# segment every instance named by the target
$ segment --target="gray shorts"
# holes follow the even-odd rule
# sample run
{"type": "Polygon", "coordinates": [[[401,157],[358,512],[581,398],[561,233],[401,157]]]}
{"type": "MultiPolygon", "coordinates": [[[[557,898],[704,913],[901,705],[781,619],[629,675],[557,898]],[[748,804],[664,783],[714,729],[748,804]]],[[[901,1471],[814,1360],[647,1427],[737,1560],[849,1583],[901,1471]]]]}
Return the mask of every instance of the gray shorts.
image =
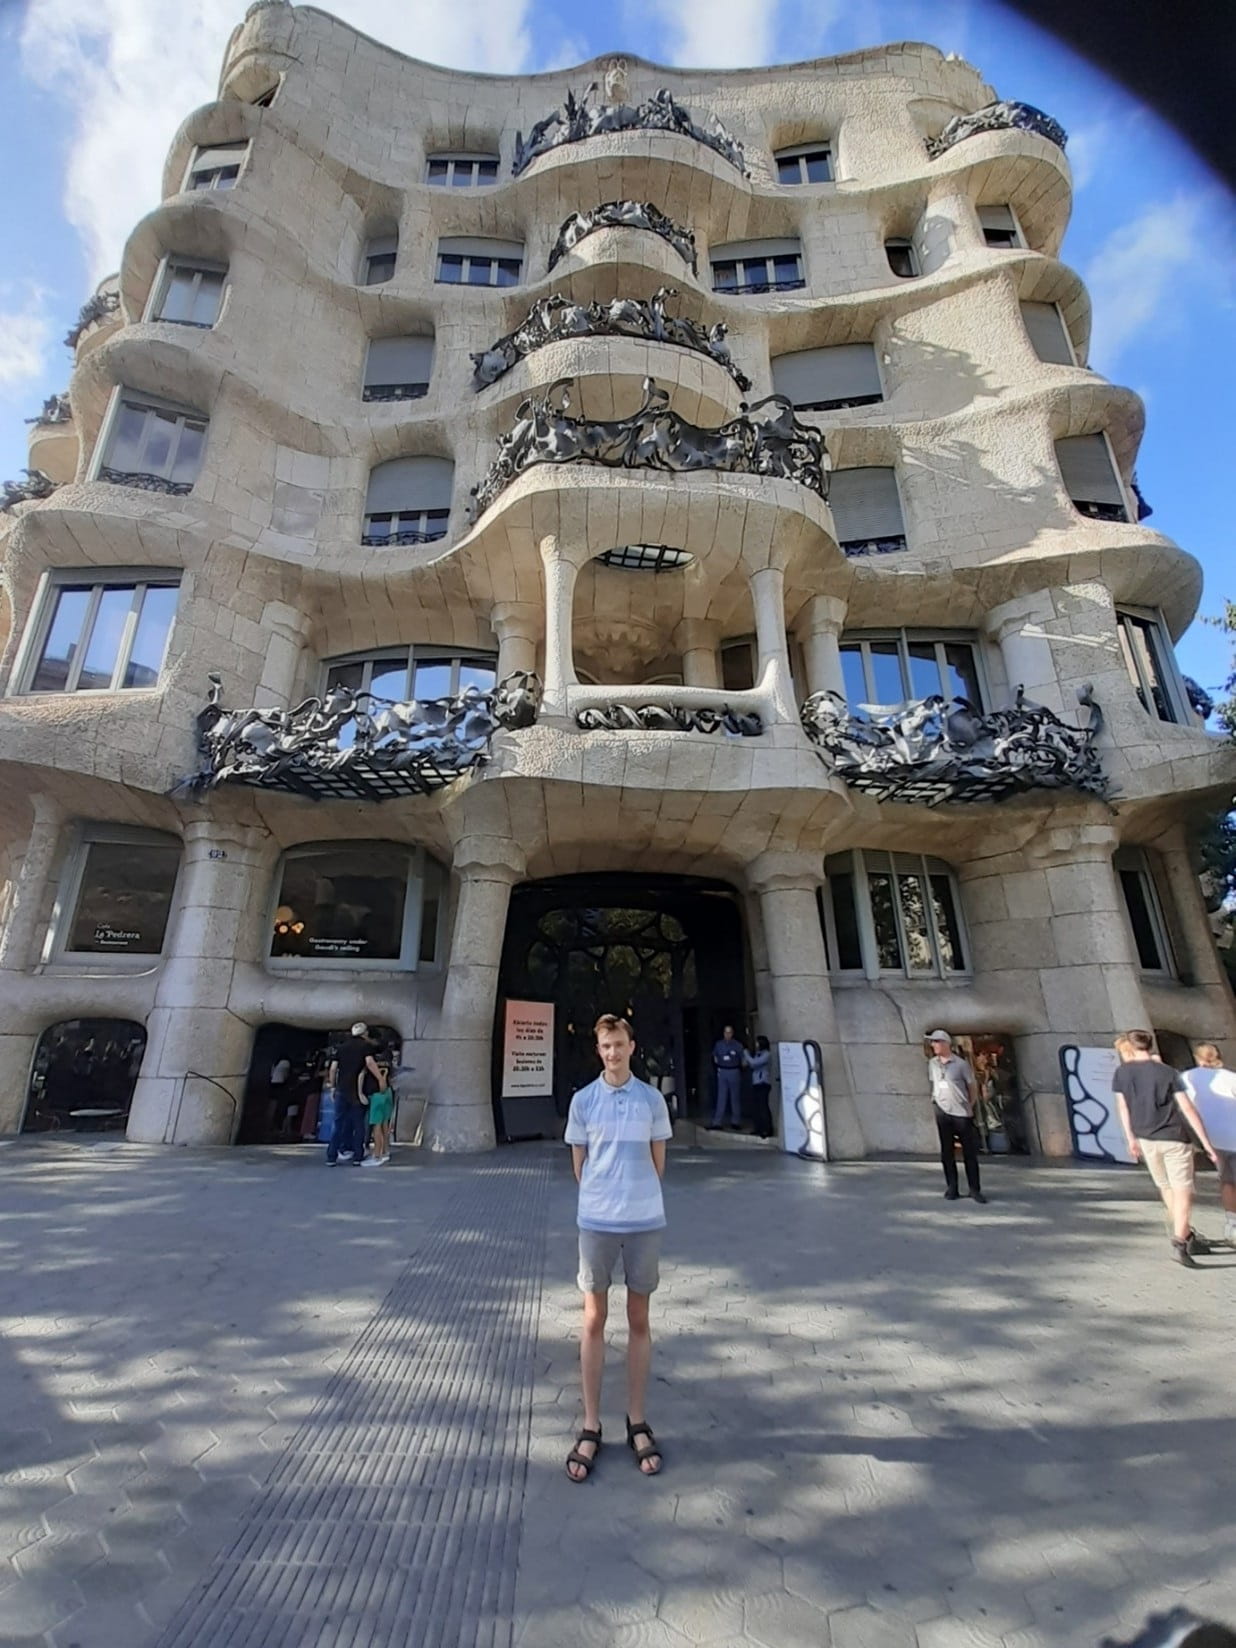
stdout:
{"type": "Polygon", "coordinates": [[[579,1265],[578,1284],[581,1291],[587,1293],[604,1293],[610,1288],[614,1270],[621,1253],[625,1284],[630,1292],[650,1295],[659,1284],[659,1259],[662,1229],[622,1234],[579,1229],[579,1265]]]}

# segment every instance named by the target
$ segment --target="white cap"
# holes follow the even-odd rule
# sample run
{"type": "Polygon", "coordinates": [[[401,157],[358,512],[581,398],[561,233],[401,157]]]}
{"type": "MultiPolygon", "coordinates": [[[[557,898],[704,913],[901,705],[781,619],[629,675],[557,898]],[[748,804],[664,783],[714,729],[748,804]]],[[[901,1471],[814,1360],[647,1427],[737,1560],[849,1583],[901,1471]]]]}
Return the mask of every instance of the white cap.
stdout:
{"type": "Polygon", "coordinates": [[[931,1042],[942,1041],[952,1046],[952,1037],[948,1032],[942,1029],[930,1031],[927,1038],[931,1042]]]}
{"type": "Polygon", "coordinates": [[[365,1036],[368,1032],[368,1025],[363,1021],[358,1021],[351,1026],[351,1034],[354,1036],[365,1036]]]}

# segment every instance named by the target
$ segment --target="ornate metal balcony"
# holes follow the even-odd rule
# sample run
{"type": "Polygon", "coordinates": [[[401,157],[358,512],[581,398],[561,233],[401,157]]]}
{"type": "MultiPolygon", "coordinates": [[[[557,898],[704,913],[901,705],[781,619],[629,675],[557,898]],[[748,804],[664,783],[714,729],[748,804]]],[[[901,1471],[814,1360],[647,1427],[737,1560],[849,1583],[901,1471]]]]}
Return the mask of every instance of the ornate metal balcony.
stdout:
{"type": "Polygon", "coordinates": [[[223,708],[221,677],[212,673],[209,700],[196,719],[200,770],[180,781],[171,791],[200,797],[224,783],[239,783],[320,800],[383,800],[432,793],[489,761],[495,731],[531,726],[539,712],[541,684],[535,675],[516,671],[487,693],[471,687],[453,699],[395,702],[340,685],[286,710],[276,708],[230,711],[223,708]]]}
{"type": "Polygon", "coordinates": [[[846,783],[878,800],[937,805],[943,802],[993,802],[1029,790],[1069,788],[1104,797],[1110,788],[1094,745],[1103,720],[1088,685],[1078,691],[1079,702],[1091,712],[1084,728],[1070,727],[1048,709],[1025,699],[1019,686],[1013,706],[983,714],[961,697],[948,702],[938,695],[896,706],[860,706],[856,715],[836,692],[816,693],[801,708],[802,725],[827,766],[846,783]]]}
{"type": "Polygon", "coordinates": [[[99,479],[107,483],[144,491],[178,497],[186,496],[192,492],[193,485],[192,481],[174,481],[163,476],[146,472],[126,472],[102,465],[98,472],[99,479]]]}
{"type": "Polygon", "coordinates": [[[43,471],[36,469],[26,469],[22,472],[27,478],[23,481],[4,481],[3,486],[3,495],[0,499],[0,512],[6,512],[19,503],[31,500],[39,500],[49,497],[56,488],[56,484],[43,471]]]}
{"type": "Polygon", "coordinates": [[[643,705],[615,702],[591,705],[576,712],[575,723],[584,731],[627,731],[723,733],[733,737],[759,737],[764,731],[763,721],[757,713],[733,711],[726,703],[716,707],[650,703],[643,705]]]}
{"type": "Polygon", "coordinates": [[[40,427],[50,427],[65,424],[73,419],[68,391],[50,395],[45,401],[42,410],[37,416],[23,420],[29,425],[40,427]]]}
{"type": "Polygon", "coordinates": [[[1067,134],[1059,122],[1034,106],[1017,101],[1001,100],[987,105],[971,114],[955,116],[937,137],[928,139],[925,145],[930,158],[937,159],[958,143],[970,137],[992,131],[1023,130],[1045,138],[1064,151],[1067,143],[1067,134]]]}
{"type": "Polygon", "coordinates": [[[693,232],[672,220],[651,203],[620,200],[605,203],[588,211],[572,213],[562,224],[548,260],[548,271],[552,272],[560,260],[588,236],[607,228],[628,228],[651,232],[664,240],[677,252],[693,273],[697,273],[697,251],[693,232]]]}
{"type": "Polygon", "coordinates": [[[98,291],[82,306],[76,323],[66,336],[64,342],[67,347],[75,348],[85,333],[95,325],[118,311],[120,307],[120,294],[118,289],[104,289],[98,291]]]}

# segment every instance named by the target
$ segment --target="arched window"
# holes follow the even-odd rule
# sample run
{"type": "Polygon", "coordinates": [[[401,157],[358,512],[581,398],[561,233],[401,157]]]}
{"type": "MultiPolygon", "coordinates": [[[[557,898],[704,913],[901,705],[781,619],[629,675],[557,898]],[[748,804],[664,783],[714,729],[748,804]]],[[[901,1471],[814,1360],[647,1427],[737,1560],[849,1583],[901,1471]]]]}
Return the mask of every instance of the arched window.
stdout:
{"type": "Polygon", "coordinates": [[[452,461],[436,457],[405,457],[384,462],[371,470],[362,531],[362,544],[375,547],[422,544],[445,538],[448,529],[454,468],[452,461]]]}
{"type": "Polygon", "coordinates": [[[380,841],[351,841],[343,843],[309,845],[289,850],[283,860],[271,922],[270,959],[282,967],[339,967],[411,971],[437,961],[445,871],[419,847],[380,841]]]}
{"type": "Polygon", "coordinates": [[[821,898],[821,912],[830,966],[836,972],[861,972],[873,978],[885,973],[908,977],[947,977],[970,970],[953,870],[941,860],[920,855],[857,848],[825,860],[827,888],[821,898]]]}
{"type": "Polygon", "coordinates": [[[885,251],[890,270],[900,278],[916,278],[921,272],[917,252],[912,241],[904,237],[891,237],[885,241],[885,251]]]}

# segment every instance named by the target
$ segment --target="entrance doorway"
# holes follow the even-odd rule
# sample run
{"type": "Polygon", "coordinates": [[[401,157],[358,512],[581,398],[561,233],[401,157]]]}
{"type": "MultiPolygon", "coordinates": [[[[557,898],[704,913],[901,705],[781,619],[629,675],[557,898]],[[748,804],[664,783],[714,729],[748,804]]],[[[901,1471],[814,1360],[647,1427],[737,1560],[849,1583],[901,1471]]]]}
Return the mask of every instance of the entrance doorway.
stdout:
{"type": "MultiPolygon", "coordinates": [[[[319,1140],[323,1084],[336,1049],[350,1033],[348,1029],[319,1030],[275,1023],[261,1026],[255,1036],[236,1143],[240,1144],[313,1143],[319,1140]]],[[[374,1057],[394,1067],[401,1046],[399,1034],[388,1026],[370,1026],[374,1057]]]]}
{"type": "Polygon", "coordinates": [[[713,1103],[711,1048],[727,1022],[742,1035],[748,1027],[748,1000],[743,923],[737,894],[724,883],[691,877],[605,874],[559,878],[526,884],[513,890],[501,968],[495,1038],[495,1094],[500,1138],[527,1137],[534,1129],[521,1126],[520,1107],[542,1112],[549,1097],[558,1120],[565,1118],[571,1094],[599,1073],[592,1028],[600,1014],[611,1011],[631,1019],[637,1045],[633,1066],[637,1075],[663,1090],[675,1115],[700,1118],[713,1103]],[[552,1093],[535,1100],[502,1100],[503,1030],[506,1000],[548,1001],[555,1006],[552,1093]]]}
{"type": "Polygon", "coordinates": [[[135,1021],[108,1019],[76,1019],[51,1025],[41,1036],[33,1062],[22,1131],[124,1132],[147,1040],[145,1028],[135,1021]]]}

